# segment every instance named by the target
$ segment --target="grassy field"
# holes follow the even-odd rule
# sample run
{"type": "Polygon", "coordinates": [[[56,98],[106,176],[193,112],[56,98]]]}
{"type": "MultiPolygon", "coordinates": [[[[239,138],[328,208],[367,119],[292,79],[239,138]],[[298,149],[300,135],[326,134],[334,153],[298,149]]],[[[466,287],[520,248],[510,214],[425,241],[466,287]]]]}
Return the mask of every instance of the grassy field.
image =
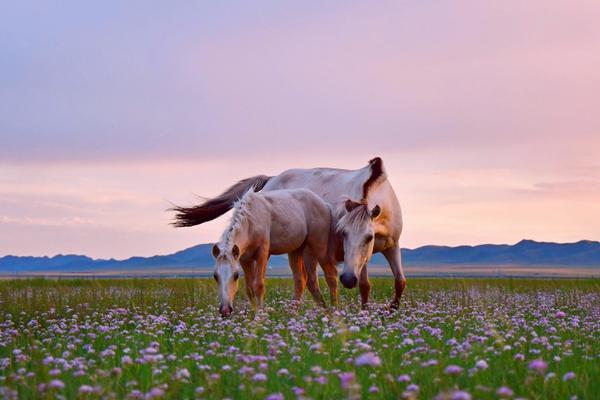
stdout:
{"type": "Polygon", "coordinates": [[[254,312],[239,293],[234,317],[225,320],[218,316],[214,281],[205,279],[150,279],[8,280],[0,282],[0,398],[248,398],[269,399],[413,398],[470,399],[522,398],[533,399],[598,398],[600,387],[600,280],[411,279],[399,311],[390,315],[384,307],[393,290],[390,278],[373,279],[372,308],[361,312],[356,291],[342,290],[341,306],[336,312],[317,309],[309,298],[300,306],[292,305],[292,282],[288,279],[269,279],[266,310],[254,312]]]}

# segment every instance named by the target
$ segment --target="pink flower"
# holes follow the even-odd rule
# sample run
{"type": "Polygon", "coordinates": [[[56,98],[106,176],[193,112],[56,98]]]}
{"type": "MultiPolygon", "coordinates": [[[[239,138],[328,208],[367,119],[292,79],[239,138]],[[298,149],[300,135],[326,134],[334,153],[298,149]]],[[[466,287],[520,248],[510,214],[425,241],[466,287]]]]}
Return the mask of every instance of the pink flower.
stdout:
{"type": "Polygon", "coordinates": [[[405,374],[401,375],[397,378],[398,383],[399,382],[409,382],[411,381],[411,377],[409,375],[405,374]]]}
{"type": "Polygon", "coordinates": [[[369,393],[377,393],[379,390],[377,386],[373,385],[368,389],[369,393]]]}
{"type": "Polygon", "coordinates": [[[475,365],[477,369],[485,370],[486,369],[489,367],[488,363],[484,360],[480,360],[476,362],[476,365],[475,365]]]}
{"type": "Polygon", "coordinates": [[[375,353],[371,352],[366,352],[368,353],[364,353],[358,357],[355,361],[355,365],[358,366],[368,366],[377,367],[381,365],[381,359],[375,353]]]}
{"type": "Polygon", "coordinates": [[[282,393],[275,393],[270,395],[265,399],[268,400],[283,400],[285,399],[282,393]]]}

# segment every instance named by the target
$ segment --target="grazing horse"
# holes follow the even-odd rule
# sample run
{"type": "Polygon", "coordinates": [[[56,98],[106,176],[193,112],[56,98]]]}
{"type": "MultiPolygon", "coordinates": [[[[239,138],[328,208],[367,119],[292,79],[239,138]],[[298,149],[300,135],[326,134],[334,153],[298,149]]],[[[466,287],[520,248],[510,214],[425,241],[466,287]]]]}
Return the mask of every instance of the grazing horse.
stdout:
{"type": "MultiPolygon", "coordinates": [[[[251,187],[258,191],[266,192],[281,189],[306,188],[311,190],[322,198],[335,210],[341,210],[340,214],[336,213],[335,218],[342,219],[345,213],[366,215],[365,207],[353,208],[350,202],[346,208],[347,199],[363,204],[370,213],[375,212],[370,223],[374,237],[372,244],[366,246],[360,260],[345,260],[344,270],[340,276],[340,280],[345,288],[354,288],[361,278],[360,286],[367,297],[370,290],[365,260],[370,259],[372,253],[381,252],[387,260],[394,277],[395,285],[395,293],[391,303],[391,308],[397,308],[407,282],[402,267],[399,239],[403,227],[400,205],[387,176],[382,159],[378,157],[369,161],[368,166],[355,170],[349,170],[328,168],[292,169],[272,177],[261,175],[242,180],[232,186],[220,195],[199,205],[190,207],[175,207],[176,215],[175,226],[183,227],[197,225],[214,219],[230,210],[236,200],[251,187]]],[[[343,247],[339,244],[342,240],[338,237],[335,242],[339,248],[335,249],[335,257],[339,262],[345,259],[343,252],[357,253],[347,246],[352,246],[349,240],[343,240],[343,247]]],[[[345,221],[352,222],[355,218],[348,217],[345,221]]]]}
{"type": "Polygon", "coordinates": [[[230,225],[224,232],[219,242],[213,246],[212,253],[216,260],[215,264],[214,277],[219,286],[220,313],[224,316],[230,315],[233,309],[233,301],[238,288],[240,264],[244,272],[248,298],[262,307],[264,300],[265,287],[264,283],[269,255],[288,253],[290,266],[294,275],[296,300],[300,300],[306,285],[318,304],[324,305],[324,300],[319,288],[316,265],[319,261],[329,282],[335,283],[330,289],[332,302],[337,301],[337,271],[335,262],[329,259],[328,245],[332,228],[332,214],[330,208],[319,196],[307,189],[293,189],[256,193],[251,189],[234,204],[234,211],[230,225]]]}

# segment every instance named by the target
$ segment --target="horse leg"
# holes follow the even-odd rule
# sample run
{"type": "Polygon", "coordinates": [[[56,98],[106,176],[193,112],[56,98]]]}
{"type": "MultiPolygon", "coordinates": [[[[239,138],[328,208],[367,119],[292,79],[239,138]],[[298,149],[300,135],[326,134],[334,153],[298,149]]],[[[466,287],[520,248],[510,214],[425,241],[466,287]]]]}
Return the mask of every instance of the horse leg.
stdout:
{"type": "Polygon", "coordinates": [[[297,302],[301,302],[303,294],[306,287],[306,277],[305,266],[303,260],[301,256],[301,252],[296,251],[288,254],[289,264],[293,274],[294,284],[294,291],[295,289],[294,300],[297,302]]]}
{"type": "Polygon", "coordinates": [[[368,276],[368,270],[366,264],[362,269],[359,278],[359,288],[361,299],[361,305],[363,309],[365,309],[368,301],[371,289],[371,285],[368,276]]]}
{"type": "Polygon", "coordinates": [[[241,260],[240,263],[244,272],[245,282],[245,288],[248,299],[252,305],[256,305],[256,301],[254,292],[253,288],[254,284],[254,267],[255,261],[253,260],[242,262],[241,260]]]}
{"type": "Polygon", "coordinates": [[[269,258],[268,250],[268,246],[266,246],[265,249],[258,250],[255,266],[256,266],[254,281],[254,294],[255,294],[258,307],[261,308],[264,306],[265,284],[265,279],[267,266],[269,258]]]}
{"type": "Polygon", "coordinates": [[[337,268],[335,262],[331,262],[327,260],[323,260],[320,264],[325,276],[326,281],[329,289],[332,307],[337,307],[338,303],[338,273],[337,268]]]}
{"type": "Polygon", "coordinates": [[[317,260],[310,252],[306,251],[304,253],[304,261],[305,269],[307,277],[307,285],[308,289],[311,293],[315,301],[321,306],[326,307],[326,303],[320,290],[317,272],[317,260]]]}
{"type": "Polygon", "coordinates": [[[382,253],[387,260],[394,277],[395,288],[395,292],[394,297],[390,305],[390,309],[397,309],[399,306],[399,302],[403,292],[406,286],[406,278],[402,267],[400,247],[396,243],[396,246],[382,251],[382,253]]]}

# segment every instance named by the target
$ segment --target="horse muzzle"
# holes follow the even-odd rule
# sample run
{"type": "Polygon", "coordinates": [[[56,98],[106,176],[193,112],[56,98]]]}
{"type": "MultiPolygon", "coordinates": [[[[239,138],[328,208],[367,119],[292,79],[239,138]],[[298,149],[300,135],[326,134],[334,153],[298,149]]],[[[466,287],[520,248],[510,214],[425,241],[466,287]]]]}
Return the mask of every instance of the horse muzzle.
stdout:
{"type": "Polygon", "coordinates": [[[230,305],[221,305],[219,311],[221,315],[221,316],[225,318],[230,316],[233,311],[233,307],[230,305]]]}
{"type": "Polygon", "coordinates": [[[350,273],[346,272],[340,275],[340,281],[345,288],[350,289],[355,288],[358,282],[358,280],[354,273],[350,273]]]}

